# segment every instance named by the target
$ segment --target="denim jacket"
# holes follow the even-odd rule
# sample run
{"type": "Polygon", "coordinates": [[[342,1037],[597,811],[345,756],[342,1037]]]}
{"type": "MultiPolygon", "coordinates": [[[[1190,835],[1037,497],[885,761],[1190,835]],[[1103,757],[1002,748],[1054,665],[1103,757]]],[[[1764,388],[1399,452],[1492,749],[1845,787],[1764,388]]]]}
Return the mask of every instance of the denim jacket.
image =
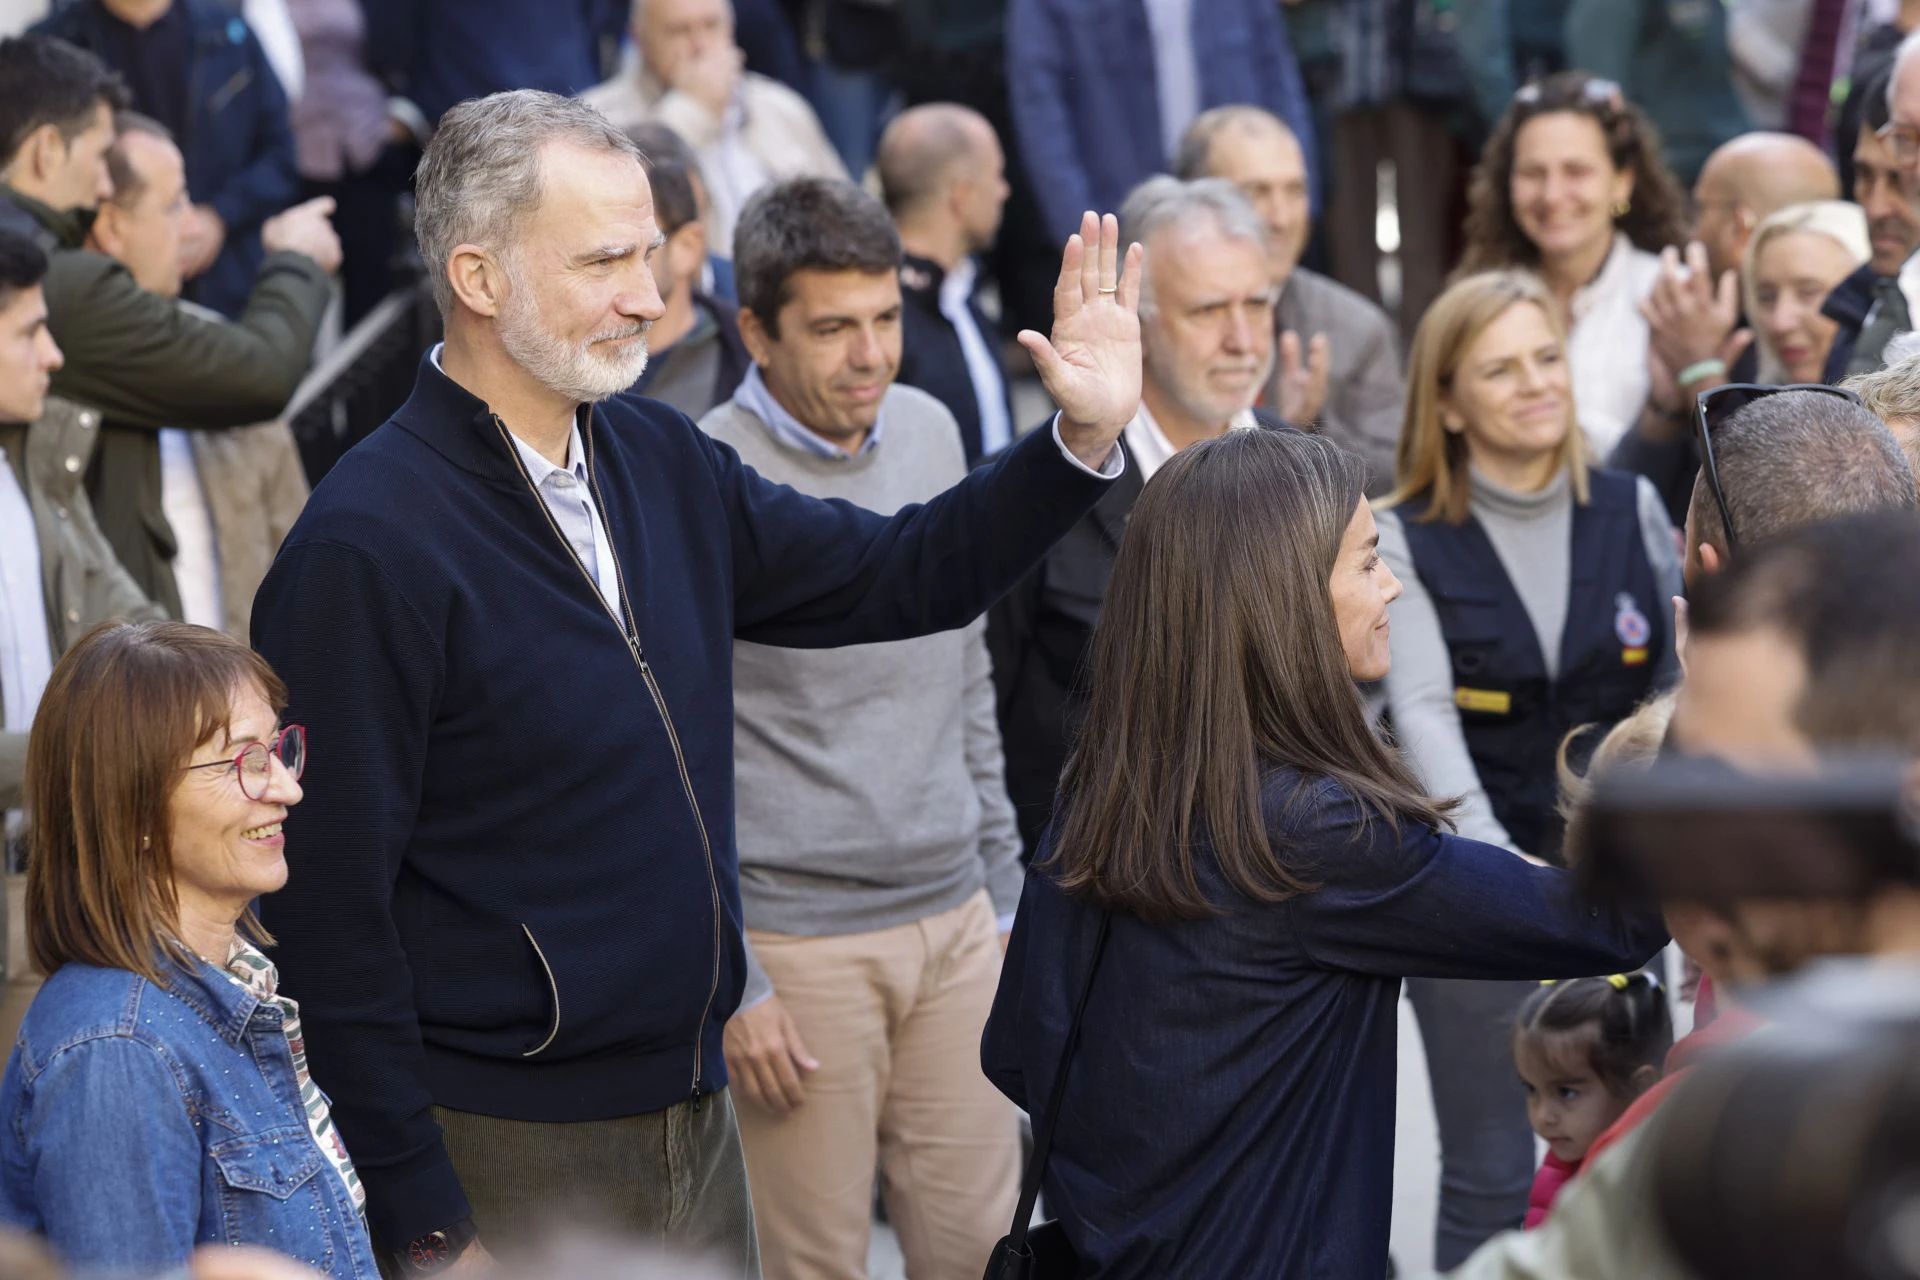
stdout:
{"type": "Polygon", "coordinates": [[[38,1233],[75,1269],[159,1272],[182,1265],[196,1245],[220,1243],[268,1246],[335,1277],[375,1280],[378,1273],[364,1223],[308,1127],[280,1014],[209,964],[197,961],[193,970],[171,969],[165,990],[128,971],[68,963],[50,976],[30,1007],[0,1085],[0,1224],[38,1233]]]}

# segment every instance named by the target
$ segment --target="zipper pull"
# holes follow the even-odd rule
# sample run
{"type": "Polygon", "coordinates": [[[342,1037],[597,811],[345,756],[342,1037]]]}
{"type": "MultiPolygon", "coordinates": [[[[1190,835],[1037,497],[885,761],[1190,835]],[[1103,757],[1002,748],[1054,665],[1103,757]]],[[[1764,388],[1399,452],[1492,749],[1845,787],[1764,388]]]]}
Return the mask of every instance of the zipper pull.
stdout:
{"type": "Polygon", "coordinates": [[[698,1081],[696,1080],[692,1089],[691,1096],[692,1109],[694,1114],[698,1114],[701,1109],[701,1105],[702,1093],[700,1089],[698,1081]]]}

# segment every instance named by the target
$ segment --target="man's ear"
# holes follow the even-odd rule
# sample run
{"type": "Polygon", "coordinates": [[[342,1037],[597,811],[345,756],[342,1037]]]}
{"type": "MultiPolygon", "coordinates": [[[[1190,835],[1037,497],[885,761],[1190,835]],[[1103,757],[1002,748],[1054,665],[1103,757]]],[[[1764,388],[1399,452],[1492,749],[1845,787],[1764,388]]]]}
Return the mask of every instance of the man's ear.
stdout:
{"type": "Polygon", "coordinates": [[[9,173],[19,173],[38,182],[56,171],[65,158],[66,145],[56,125],[50,123],[38,127],[30,133],[17,153],[14,163],[7,168],[9,173]]]}
{"type": "Polygon", "coordinates": [[[1636,1097],[1644,1093],[1662,1078],[1660,1069],[1650,1064],[1638,1067],[1629,1079],[1630,1092],[1636,1097]]]}
{"type": "Polygon", "coordinates": [[[772,341],[759,318],[753,311],[743,306],[737,311],[737,323],[743,343],[755,365],[764,368],[770,363],[772,341]]]}
{"type": "Polygon", "coordinates": [[[1698,551],[1700,567],[1703,573],[1710,574],[1720,571],[1725,565],[1724,555],[1710,541],[1702,540],[1698,551]]]}
{"type": "Polygon", "coordinates": [[[119,225],[123,215],[119,207],[110,201],[102,201],[88,233],[87,244],[109,257],[119,258],[126,244],[119,225]]]}
{"type": "Polygon", "coordinates": [[[676,255],[676,266],[682,269],[676,273],[676,279],[682,276],[698,281],[700,270],[707,257],[707,230],[703,222],[696,218],[677,229],[669,238],[666,252],[676,255]]]}
{"type": "Polygon", "coordinates": [[[455,297],[470,310],[480,315],[497,318],[503,311],[511,285],[501,264],[492,253],[473,244],[463,242],[450,252],[447,268],[450,286],[455,297]]]}

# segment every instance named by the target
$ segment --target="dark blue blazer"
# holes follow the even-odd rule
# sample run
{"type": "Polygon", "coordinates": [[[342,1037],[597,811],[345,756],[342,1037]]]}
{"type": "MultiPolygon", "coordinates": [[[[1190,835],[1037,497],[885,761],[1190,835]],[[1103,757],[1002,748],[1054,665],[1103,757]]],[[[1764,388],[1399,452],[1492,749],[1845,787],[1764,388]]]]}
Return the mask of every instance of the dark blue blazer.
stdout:
{"type": "MultiPolygon", "coordinates": [[[[1278,904],[1256,904],[1231,890],[1203,850],[1197,861],[1201,885],[1223,910],[1214,918],[1159,925],[1117,914],[1084,1018],[1044,1183],[1045,1198],[1082,1260],[1081,1274],[1112,1280],[1234,1276],[1281,1280],[1350,1280],[1387,1274],[1395,1124],[1397,1006],[1402,978],[1537,979],[1627,971],[1652,957],[1666,940],[1659,915],[1599,909],[1576,898],[1567,873],[1534,866],[1504,850],[1422,827],[1363,821],[1360,804],[1336,783],[1280,767],[1263,784],[1268,828],[1286,859],[1315,889],[1278,904]]],[[[1099,909],[1060,890],[1040,864],[1029,874],[983,1044],[983,1068],[996,1085],[1042,1125],[1072,1008],[1089,968],[1099,909]]]]}
{"type": "MultiPolygon", "coordinates": [[[[1143,0],[1011,0],[1006,43],[1009,91],[1019,153],[1035,186],[1049,236],[1061,240],[1078,228],[1082,211],[1116,212],[1127,193],[1142,180],[1167,170],[1171,159],[1163,150],[1153,42],[1143,0]]],[[[1265,107],[1290,125],[1305,154],[1310,174],[1318,174],[1313,126],[1305,90],[1278,0],[1205,0],[1192,5],[1193,46],[1199,71],[1201,109],[1241,103],[1265,107]]]]}
{"type": "MultiPolygon", "coordinates": [[[[301,190],[285,92],[252,31],[234,11],[212,0],[177,0],[190,19],[192,55],[187,69],[189,117],[185,135],[177,140],[184,157],[189,195],[193,203],[210,205],[226,225],[226,242],[209,271],[187,285],[186,297],[235,318],[244,310],[263,257],[259,231],[264,220],[297,202],[301,190]]],[[[96,0],[83,0],[56,11],[34,30],[57,36],[107,59],[105,12],[96,0]]]]}

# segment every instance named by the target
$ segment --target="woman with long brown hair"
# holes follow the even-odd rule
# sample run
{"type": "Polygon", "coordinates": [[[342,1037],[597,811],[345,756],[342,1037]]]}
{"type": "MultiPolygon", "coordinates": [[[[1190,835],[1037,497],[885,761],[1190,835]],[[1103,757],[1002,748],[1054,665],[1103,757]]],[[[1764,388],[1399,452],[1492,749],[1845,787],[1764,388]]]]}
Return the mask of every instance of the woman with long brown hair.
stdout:
{"type": "Polygon", "coordinates": [[[1595,456],[1604,457],[1638,417],[1650,391],[1649,328],[1639,308],[1658,278],[1660,249],[1686,239],[1685,196],[1662,160],[1657,136],[1647,118],[1612,81],[1568,70],[1521,88],[1496,126],[1470,181],[1466,242],[1460,274],[1519,267],[1535,272],[1546,282],[1569,337],[1569,353],[1581,422],[1595,456]]]}
{"type": "Polygon", "coordinates": [[[1296,432],[1239,432],[1189,448],[1164,466],[1135,505],[1093,641],[1088,719],[1065,770],[1055,820],[1026,888],[982,1053],[989,1077],[1054,1135],[1043,1187],[1086,1276],[1378,1276],[1386,1273],[1396,1074],[1396,1004],[1403,975],[1548,978],[1617,971],[1650,957],[1664,940],[1657,917],[1593,910],[1576,900],[1563,874],[1444,832],[1447,805],[1429,798],[1369,721],[1358,685],[1388,671],[1388,607],[1400,587],[1378,556],[1362,461],[1321,438],[1296,432]],[[1057,1115],[1048,1100],[1083,984],[1088,996],[1057,1115]]]}

